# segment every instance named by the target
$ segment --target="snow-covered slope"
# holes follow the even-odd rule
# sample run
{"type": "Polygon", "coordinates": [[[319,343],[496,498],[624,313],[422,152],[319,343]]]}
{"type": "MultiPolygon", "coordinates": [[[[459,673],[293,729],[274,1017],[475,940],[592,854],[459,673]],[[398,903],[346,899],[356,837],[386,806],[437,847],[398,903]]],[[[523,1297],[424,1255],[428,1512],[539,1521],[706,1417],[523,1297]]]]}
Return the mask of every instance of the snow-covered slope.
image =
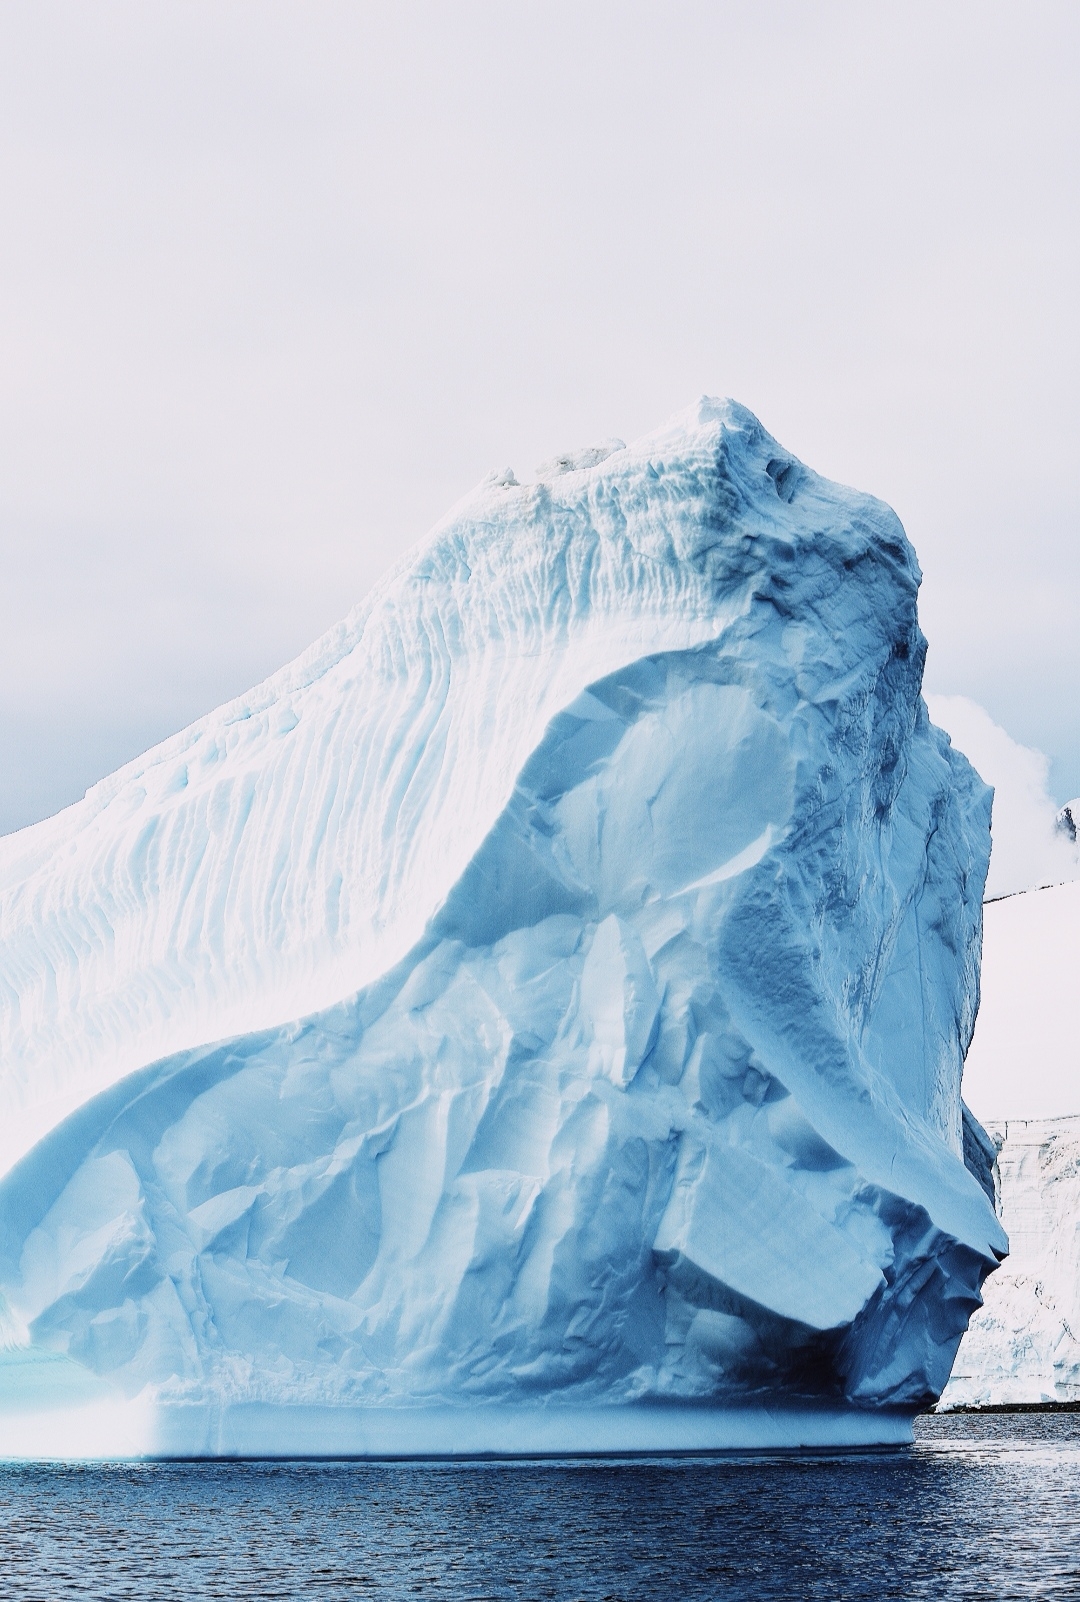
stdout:
{"type": "Polygon", "coordinates": [[[0,1185],[0,1320],[14,1354],[0,1372],[9,1414],[58,1392],[138,1398],[152,1445],[180,1450],[517,1448],[894,1438],[906,1413],[940,1389],[983,1278],[1006,1246],[990,1205],[961,1160],[959,1077],[975,1011],[989,792],[929,722],[919,695],[924,648],[915,613],[919,570],[896,517],[879,502],[818,479],[735,404],[705,401],[633,447],[560,462],[535,486],[493,476],[348,620],[288,670],[106,781],[65,814],[0,843],[0,1118],[12,1167],[0,1185]]]}
{"type": "Polygon", "coordinates": [[[1011,1120],[989,1125],[987,1131],[998,1148],[995,1177],[1001,1218],[1010,1239],[1010,1258],[987,1285],[985,1306],[975,1314],[963,1340],[942,1403],[948,1406],[1080,1401],[1080,1116],[1034,1120],[1011,1120]]]}

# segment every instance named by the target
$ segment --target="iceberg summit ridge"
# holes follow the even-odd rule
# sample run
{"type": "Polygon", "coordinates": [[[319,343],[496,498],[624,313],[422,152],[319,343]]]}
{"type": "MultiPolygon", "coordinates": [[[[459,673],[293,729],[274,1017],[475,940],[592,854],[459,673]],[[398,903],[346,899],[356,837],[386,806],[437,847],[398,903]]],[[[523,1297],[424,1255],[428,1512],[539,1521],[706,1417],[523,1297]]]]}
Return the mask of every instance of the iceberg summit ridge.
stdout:
{"type": "Polygon", "coordinates": [[[959,1083],[976,1007],[990,793],[924,710],[916,560],[897,517],[879,501],[823,480],[784,451],[742,406],[705,399],[641,442],[564,456],[534,485],[496,474],[465,499],[347,620],[283,672],[104,781],[67,812],[0,842],[0,1039],[6,1175],[0,1181],[0,1410],[30,1419],[61,1389],[84,1398],[87,1420],[122,1408],[139,1450],[588,1450],[889,1440],[942,1388],[985,1277],[1007,1249],[991,1203],[964,1163],[959,1083]]]}

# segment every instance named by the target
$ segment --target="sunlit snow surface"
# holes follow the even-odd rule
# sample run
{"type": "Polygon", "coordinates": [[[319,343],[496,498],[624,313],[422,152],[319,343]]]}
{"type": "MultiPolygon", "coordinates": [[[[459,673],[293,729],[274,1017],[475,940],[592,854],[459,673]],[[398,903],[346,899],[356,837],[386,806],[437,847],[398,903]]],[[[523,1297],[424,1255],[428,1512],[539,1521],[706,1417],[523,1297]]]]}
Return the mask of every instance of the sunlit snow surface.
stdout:
{"type": "Polygon", "coordinates": [[[74,809],[0,843],[0,1122],[12,1168],[0,1185],[0,1316],[12,1354],[0,1369],[9,1415],[37,1419],[49,1362],[86,1377],[88,1410],[105,1388],[148,1450],[522,1450],[727,1444],[788,1439],[896,1439],[904,1415],[938,1391],[1005,1236],[960,1155],[960,1073],[975,1011],[990,794],[924,712],[915,556],[888,507],[811,474],[735,404],[704,401],[653,435],[524,487],[494,474],[344,623],[287,670],[105,781],[74,809]]]}

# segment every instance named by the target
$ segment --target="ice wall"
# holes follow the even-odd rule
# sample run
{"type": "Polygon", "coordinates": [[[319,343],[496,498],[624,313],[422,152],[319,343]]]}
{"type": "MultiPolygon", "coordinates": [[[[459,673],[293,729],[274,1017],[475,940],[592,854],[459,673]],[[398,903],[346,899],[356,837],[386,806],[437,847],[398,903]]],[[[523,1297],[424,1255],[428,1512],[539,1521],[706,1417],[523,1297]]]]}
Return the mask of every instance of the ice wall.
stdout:
{"type": "Polygon", "coordinates": [[[986,1303],[975,1315],[963,1340],[942,1402],[947,1407],[1080,1402],[1080,1116],[1034,1120],[1010,1120],[986,1126],[996,1151],[994,1173],[1000,1216],[1010,1238],[1010,1259],[987,1286],[986,1303]]]}
{"type": "Polygon", "coordinates": [[[341,626],[289,669],[104,782],[67,813],[0,843],[0,1116],[13,1166],[0,1184],[0,1315],[18,1361],[0,1367],[0,1399],[45,1372],[139,1401],[171,1449],[511,1449],[772,1442],[788,1416],[791,1439],[895,1439],[897,1421],[940,1391],[984,1278],[1006,1247],[990,1204],[962,1161],[959,1080],[975,1013],[990,793],[925,715],[915,560],[898,520],[882,503],[819,479],[733,403],[705,401],[633,447],[562,460],[536,485],[494,474],[341,626]]]}

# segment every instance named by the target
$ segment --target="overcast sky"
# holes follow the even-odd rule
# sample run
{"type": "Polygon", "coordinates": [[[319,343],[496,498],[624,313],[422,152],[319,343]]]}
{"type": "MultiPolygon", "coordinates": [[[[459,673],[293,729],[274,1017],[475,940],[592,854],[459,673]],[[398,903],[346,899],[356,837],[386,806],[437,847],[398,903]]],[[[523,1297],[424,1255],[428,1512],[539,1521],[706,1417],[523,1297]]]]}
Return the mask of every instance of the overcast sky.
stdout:
{"type": "Polygon", "coordinates": [[[4,0],[0,23],[0,828],[13,828],[66,804],[112,767],[282,664],[349,608],[392,560],[493,465],[528,470],[560,450],[613,434],[631,440],[704,392],[736,395],[788,446],[820,471],[888,498],[904,520],[926,570],[922,607],[932,689],[975,698],[1018,739],[1048,753],[1057,800],[1080,792],[1080,339],[1080,5],[1063,4],[575,4],[181,0],[4,0]]]}

